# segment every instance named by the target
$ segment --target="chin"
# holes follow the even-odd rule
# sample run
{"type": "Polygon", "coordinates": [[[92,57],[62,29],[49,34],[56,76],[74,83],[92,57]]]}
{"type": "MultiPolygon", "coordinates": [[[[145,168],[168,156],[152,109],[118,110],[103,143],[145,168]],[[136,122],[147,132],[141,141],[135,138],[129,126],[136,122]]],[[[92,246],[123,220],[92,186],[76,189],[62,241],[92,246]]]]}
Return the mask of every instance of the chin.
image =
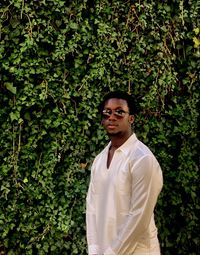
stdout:
{"type": "Polygon", "coordinates": [[[108,136],[120,136],[121,134],[121,132],[111,132],[107,131],[108,136]]]}

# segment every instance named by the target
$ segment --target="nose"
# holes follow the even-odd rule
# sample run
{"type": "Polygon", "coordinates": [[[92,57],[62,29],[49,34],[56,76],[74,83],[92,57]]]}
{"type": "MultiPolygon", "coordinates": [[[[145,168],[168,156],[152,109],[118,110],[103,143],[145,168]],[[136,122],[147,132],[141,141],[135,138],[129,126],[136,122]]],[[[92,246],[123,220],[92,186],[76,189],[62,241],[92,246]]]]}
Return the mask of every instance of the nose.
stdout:
{"type": "Polygon", "coordinates": [[[108,119],[109,120],[116,120],[116,116],[115,116],[114,112],[112,112],[108,119]]]}

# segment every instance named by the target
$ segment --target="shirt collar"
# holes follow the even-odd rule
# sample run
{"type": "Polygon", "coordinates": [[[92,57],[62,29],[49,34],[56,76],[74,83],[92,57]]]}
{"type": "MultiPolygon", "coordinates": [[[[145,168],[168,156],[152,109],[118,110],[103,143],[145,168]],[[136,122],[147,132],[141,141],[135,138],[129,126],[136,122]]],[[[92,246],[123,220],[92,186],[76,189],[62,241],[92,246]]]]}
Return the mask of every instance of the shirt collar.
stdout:
{"type": "MultiPolygon", "coordinates": [[[[121,151],[125,154],[129,154],[128,153],[130,149],[130,147],[132,147],[134,142],[138,140],[135,133],[133,133],[118,149],[115,151],[121,151]]],[[[107,154],[111,145],[111,140],[105,148],[105,151],[107,154]]]]}

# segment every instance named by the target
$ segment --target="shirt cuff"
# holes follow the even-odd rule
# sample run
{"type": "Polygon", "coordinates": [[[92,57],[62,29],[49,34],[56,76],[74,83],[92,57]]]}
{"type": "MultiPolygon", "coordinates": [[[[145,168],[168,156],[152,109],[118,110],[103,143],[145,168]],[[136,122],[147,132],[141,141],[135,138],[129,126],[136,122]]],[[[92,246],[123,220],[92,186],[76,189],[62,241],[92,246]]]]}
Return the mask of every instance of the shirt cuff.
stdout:
{"type": "Polygon", "coordinates": [[[99,252],[99,246],[97,245],[89,245],[88,250],[89,255],[98,254],[99,252]]]}
{"type": "Polygon", "coordinates": [[[108,248],[107,248],[105,252],[102,254],[107,255],[116,255],[116,254],[110,247],[108,248]]]}

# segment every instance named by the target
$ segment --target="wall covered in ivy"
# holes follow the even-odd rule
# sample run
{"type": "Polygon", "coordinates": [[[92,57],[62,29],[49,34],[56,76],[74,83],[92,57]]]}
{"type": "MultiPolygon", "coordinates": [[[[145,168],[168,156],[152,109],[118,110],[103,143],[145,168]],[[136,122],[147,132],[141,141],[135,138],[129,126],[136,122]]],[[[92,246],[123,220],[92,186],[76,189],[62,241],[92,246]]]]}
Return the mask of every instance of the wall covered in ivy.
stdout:
{"type": "Polygon", "coordinates": [[[135,95],[140,111],[136,119],[134,128],[138,137],[151,148],[157,157],[163,170],[164,180],[164,187],[156,209],[156,218],[163,255],[197,255],[200,249],[199,230],[199,152],[200,146],[198,121],[199,117],[200,21],[199,16],[200,0],[142,1],[77,0],[73,1],[55,0],[30,1],[22,0],[3,0],[0,5],[0,183],[0,255],[59,254],[87,254],[85,232],[85,198],[89,180],[91,163],[94,157],[103,147],[108,140],[101,127],[97,107],[104,94],[110,90],[121,89],[135,95]]]}

